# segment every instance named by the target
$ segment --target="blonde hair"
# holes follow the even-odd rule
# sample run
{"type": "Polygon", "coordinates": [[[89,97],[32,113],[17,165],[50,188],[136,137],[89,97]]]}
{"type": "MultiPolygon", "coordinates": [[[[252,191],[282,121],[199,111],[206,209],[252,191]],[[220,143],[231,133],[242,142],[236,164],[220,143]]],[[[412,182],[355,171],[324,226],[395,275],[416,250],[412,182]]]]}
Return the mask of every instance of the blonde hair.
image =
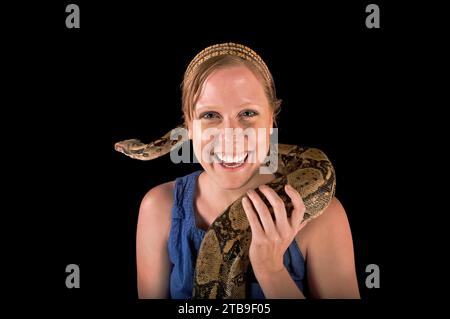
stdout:
{"type": "Polygon", "coordinates": [[[195,107],[201,92],[203,86],[208,77],[215,71],[226,67],[243,65],[251,71],[261,83],[269,103],[274,113],[274,122],[280,110],[281,100],[277,99],[275,87],[273,78],[265,63],[254,51],[247,47],[239,44],[231,43],[218,44],[208,47],[200,52],[191,62],[186,70],[182,84],[182,108],[184,121],[192,121],[195,107]]]}

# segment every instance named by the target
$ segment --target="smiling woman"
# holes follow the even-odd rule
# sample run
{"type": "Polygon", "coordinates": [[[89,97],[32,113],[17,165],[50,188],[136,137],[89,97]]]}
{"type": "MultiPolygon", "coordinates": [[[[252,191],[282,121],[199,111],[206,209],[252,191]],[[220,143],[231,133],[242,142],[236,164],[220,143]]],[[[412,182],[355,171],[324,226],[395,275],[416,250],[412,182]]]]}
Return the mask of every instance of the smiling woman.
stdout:
{"type": "MultiPolygon", "coordinates": [[[[182,101],[185,124],[196,155],[204,169],[151,189],[142,200],[137,231],[137,263],[139,298],[191,298],[194,292],[194,297],[223,298],[235,297],[258,298],[359,298],[355,269],[351,234],[345,211],[337,199],[332,197],[334,192],[334,175],[328,167],[328,159],[318,151],[293,148],[308,162],[322,168],[325,175],[320,191],[327,192],[329,199],[320,211],[322,217],[306,222],[301,221],[308,216],[302,197],[296,189],[287,185],[284,193],[265,186],[278,177],[273,174],[263,174],[260,169],[264,164],[264,158],[256,154],[267,155],[270,150],[270,135],[280,108],[272,76],[263,60],[252,50],[240,44],[227,43],[208,47],[197,55],[188,67],[184,76],[182,101]],[[246,219],[220,219],[224,211],[241,197],[246,219]],[[232,241],[233,233],[238,227],[251,228],[251,243],[245,243],[250,237],[242,237],[241,241],[232,241]],[[222,225],[220,239],[207,231],[211,225],[224,222],[234,224],[234,228],[222,225]],[[224,286],[221,278],[232,272],[239,274],[224,286]],[[213,245],[225,246],[226,256],[217,253],[213,245]],[[330,188],[324,186],[327,179],[332,183],[330,188]],[[246,272],[246,257],[251,266],[246,272]],[[247,255],[241,252],[249,244],[247,255]]],[[[320,178],[312,169],[303,172],[312,180],[318,182],[320,178]]],[[[311,188],[306,181],[304,189],[311,188]]]]}
{"type": "Polygon", "coordinates": [[[258,153],[267,154],[270,139],[269,133],[273,123],[274,111],[269,104],[262,86],[256,76],[245,66],[236,64],[233,60],[232,64],[218,69],[210,75],[202,86],[202,90],[198,97],[193,115],[186,120],[189,131],[193,131],[193,120],[197,120],[197,131],[203,132],[209,129],[215,129],[218,135],[201,134],[205,138],[193,140],[194,151],[206,173],[199,176],[199,183],[211,183],[209,190],[215,189],[230,199],[237,194],[242,194],[243,187],[253,180],[255,188],[263,178],[262,183],[270,181],[270,177],[257,174],[262,162],[254,155],[258,153]],[[206,161],[203,150],[209,145],[214,148],[214,153],[220,161],[206,161]],[[244,158],[248,160],[237,166],[237,160],[244,158]],[[253,134],[241,135],[245,131],[251,130],[253,134]],[[233,149],[235,145],[242,145],[241,150],[233,149]],[[254,141],[266,141],[263,145],[254,141]],[[261,132],[265,132],[266,136],[259,136],[261,132]],[[228,132],[237,134],[226,134],[228,128],[228,132]],[[229,145],[229,150],[225,149],[229,145]]]}

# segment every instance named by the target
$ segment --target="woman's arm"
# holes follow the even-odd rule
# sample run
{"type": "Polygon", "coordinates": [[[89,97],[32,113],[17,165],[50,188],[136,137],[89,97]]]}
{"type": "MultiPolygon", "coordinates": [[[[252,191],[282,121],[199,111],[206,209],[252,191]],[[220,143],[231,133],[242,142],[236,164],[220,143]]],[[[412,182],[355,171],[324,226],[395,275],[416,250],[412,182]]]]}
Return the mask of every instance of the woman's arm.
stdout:
{"type": "Polygon", "coordinates": [[[360,298],[355,268],[355,264],[352,238],[350,228],[345,210],[339,201],[334,197],[331,204],[321,216],[309,222],[300,235],[303,239],[307,240],[306,247],[306,256],[307,277],[310,293],[313,298],[360,298]]]}
{"type": "Polygon", "coordinates": [[[137,281],[139,298],[168,298],[169,288],[170,263],[167,248],[167,243],[170,230],[173,182],[169,182],[158,186],[152,189],[146,194],[141,203],[137,228],[136,245],[137,267],[137,281]]]}

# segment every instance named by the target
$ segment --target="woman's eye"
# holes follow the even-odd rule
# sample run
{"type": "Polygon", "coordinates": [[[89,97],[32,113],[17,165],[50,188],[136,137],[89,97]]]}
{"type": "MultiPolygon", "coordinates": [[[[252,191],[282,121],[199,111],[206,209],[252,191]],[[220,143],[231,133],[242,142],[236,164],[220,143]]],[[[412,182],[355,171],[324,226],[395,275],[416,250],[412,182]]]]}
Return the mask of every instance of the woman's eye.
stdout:
{"type": "Polygon", "coordinates": [[[241,112],[242,116],[247,117],[252,117],[258,114],[257,113],[257,112],[250,110],[245,110],[247,111],[243,111],[242,114],[241,112]]]}
{"type": "Polygon", "coordinates": [[[201,119],[211,119],[218,118],[218,114],[214,112],[204,112],[206,113],[202,113],[200,116],[201,119]]]}

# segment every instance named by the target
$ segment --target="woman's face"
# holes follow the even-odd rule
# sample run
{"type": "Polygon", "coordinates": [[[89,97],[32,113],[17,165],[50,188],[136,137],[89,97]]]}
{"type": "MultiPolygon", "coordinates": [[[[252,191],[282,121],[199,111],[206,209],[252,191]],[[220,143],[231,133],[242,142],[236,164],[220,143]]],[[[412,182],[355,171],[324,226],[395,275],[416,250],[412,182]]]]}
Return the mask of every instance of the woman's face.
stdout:
{"type": "Polygon", "coordinates": [[[219,186],[225,189],[236,189],[245,185],[258,170],[268,151],[270,130],[273,122],[273,112],[269,104],[262,85],[253,73],[246,66],[230,66],[213,72],[205,82],[194,110],[193,121],[188,124],[193,143],[195,155],[206,172],[219,186]]]}

